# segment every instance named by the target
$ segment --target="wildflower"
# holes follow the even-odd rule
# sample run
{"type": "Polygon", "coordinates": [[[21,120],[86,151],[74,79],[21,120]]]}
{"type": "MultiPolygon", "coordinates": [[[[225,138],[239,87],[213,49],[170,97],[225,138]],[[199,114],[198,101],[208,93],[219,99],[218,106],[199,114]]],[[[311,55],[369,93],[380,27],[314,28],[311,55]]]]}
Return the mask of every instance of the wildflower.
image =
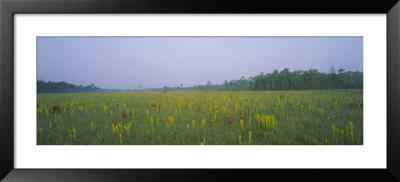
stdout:
{"type": "Polygon", "coordinates": [[[122,133],[119,134],[120,140],[120,145],[122,145],[122,133]]]}
{"type": "Polygon", "coordinates": [[[172,126],[173,124],[174,119],[173,116],[168,116],[168,124],[172,126]]]}
{"type": "Polygon", "coordinates": [[[278,108],[276,107],[274,107],[273,110],[275,114],[278,113],[278,108]]]}
{"type": "Polygon", "coordinates": [[[205,128],[206,124],[206,119],[204,118],[201,123],[201,127],[204,128],[205,128]]]}
{"type": "Polygon", "coordinates": [[[275,116],[271,115],[262,115],[261,117],[260,115],[261,125],[263,129],[274,129],[275,129],[275,128],[277,124],[277,120],[276,122],[275,116]]]}
{"type": "Polygon", "coordinates": [[[251,145],[251,139],[252,131],[249,131],[249,145],[251,145]]]}
{"type": "Polygon", "coordinates": [[[103,107],[103,112],[107,112],[108,110],[108,105],[106,103],[103,107]]]}
{"type": "Polygon", "coordinates": [[[76,141],[76,128],[74,128],[72,129],[73,133],[73,136],[76,141]]]}
{"type": "Polygon", "coordinates": [[[153,121],[153,117],[151,115],[150,118],[151,128],[154,128],[153,121]]]}
{"type": "Polygon", "coordinates": [[[353,134],[354,132],[353,127],[353,123],[351,122],[349,122],[350,130],[350,135],[353,139],[354,135],[353,134]]]}

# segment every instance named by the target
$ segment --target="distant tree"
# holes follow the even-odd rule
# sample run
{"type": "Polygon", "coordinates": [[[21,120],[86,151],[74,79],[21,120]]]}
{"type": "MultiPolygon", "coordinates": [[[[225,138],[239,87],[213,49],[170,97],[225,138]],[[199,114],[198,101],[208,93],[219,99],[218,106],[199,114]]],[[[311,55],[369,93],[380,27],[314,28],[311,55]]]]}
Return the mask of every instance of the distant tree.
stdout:
{"type": "Polygon", "coordinates": [[[331,89],[334,90],[336,85],[337,79],[336,70],[334,66],[333,65],[330,69],[331,84],[331,89]]]}
{"type": "Polygon", "coordinates": [[[206,86],[207,90],[210,90],[211,86],[211,82],[209,81],[207,81],[206,86]]]}
{"type": "Polygon", "coordinates": [[[289,68],[284,68],[282,71],[284,78],[285,82],[284,86],[285,90],[288,90],[289,88],[289,68]]]}
{"type": "Polygon", "coordinates": [[[271,83],[272,90],[276,90],[278,89],[279,77],[279,73],[276,68],[275,70],[274,68],[272,75],[272,85],[271,83]]]}

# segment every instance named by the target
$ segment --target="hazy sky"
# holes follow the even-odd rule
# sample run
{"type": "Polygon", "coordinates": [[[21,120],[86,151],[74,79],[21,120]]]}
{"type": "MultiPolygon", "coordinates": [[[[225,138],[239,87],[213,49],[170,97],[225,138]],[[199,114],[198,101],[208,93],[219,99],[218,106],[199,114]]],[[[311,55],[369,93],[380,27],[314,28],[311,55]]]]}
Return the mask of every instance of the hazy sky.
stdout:
{"type": "Polygon", "coordinates": [[[261,72],[269,73],[276,69],[280,71],[286,67],[291,71],[300,70],[317,69],[322,72],[329,72],[332,65],[337,69],[342,68],[348,71],[363,71],[363,37],[38,37],[37,42],[37,78],[46,81],[64,81],[75,84],[87,85],[93,83],[101,88],[116,89],[138,88],[140,84],[144,88],[158,88],[177,85],[190,86],[204,84],[209,81],[213,84],[220,84],[227,80],[239,79],[243,76],[248,77],[257,75],[261,72]]]}

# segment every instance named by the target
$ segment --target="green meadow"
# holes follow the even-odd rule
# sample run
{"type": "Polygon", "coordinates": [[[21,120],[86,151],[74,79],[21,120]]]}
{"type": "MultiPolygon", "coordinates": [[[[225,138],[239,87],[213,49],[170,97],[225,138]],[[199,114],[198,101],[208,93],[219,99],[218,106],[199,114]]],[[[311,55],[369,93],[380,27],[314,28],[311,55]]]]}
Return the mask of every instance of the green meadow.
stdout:
{"type": "Polygon", "coordinates": [[[363,145],[363,90],[350,89],[352,90],[321,90],[299,91],[174,91],[165,93],[161,92],[69,93],[37,93],[37,145],[44,145],[363,145]]]}

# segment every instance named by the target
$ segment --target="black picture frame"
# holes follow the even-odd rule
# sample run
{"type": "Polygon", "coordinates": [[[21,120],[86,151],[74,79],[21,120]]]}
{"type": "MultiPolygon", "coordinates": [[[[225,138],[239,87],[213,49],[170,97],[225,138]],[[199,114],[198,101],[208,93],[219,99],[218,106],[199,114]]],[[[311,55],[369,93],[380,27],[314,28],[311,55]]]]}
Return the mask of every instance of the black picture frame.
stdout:
{"type": "Polygon", "coordinates": [[[13,0],[0,0],[0,105],[0,179],[7,181],[156,181],[221,181],[232,180],[249,181],[253,180],[274,181],[384,181],[400,181],[400,126],[399,122],[400,116],[399,108],[400,74],[400,3],[396,0],[381,1],[377,0],[305,0],[301,1],[287,0],[244,1],[240,0],[182,0],[117,0],[13,0]],[[178,13],[228,13],[232,14],[265,13],[358,13],[379,13],[387,15],[387,169],[381,169],[98,169],[14,169],[14,19],[13,15],[19,13],[69,13],[73,14],[78,13],[178,13]]]}

